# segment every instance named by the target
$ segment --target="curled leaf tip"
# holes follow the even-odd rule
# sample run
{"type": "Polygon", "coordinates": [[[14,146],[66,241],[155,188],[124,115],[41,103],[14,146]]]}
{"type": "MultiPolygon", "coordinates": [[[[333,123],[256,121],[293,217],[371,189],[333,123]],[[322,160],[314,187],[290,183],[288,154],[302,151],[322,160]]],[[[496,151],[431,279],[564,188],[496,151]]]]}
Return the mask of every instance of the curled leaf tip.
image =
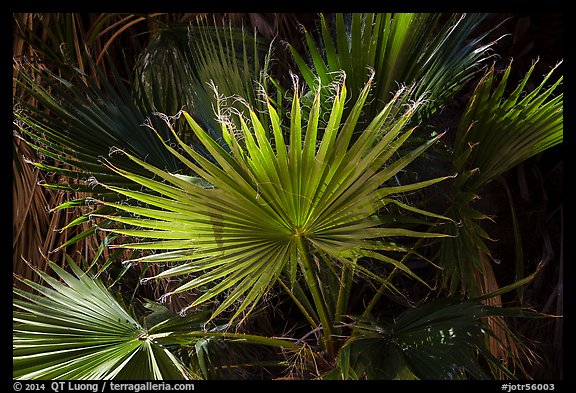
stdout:
{"type": "Polygon", "coordinates": [[[144,285],[148,283],[148,282],[152,280],[152,278],[150,277],[145,277],[140,280],[140,284],[144,285]]]}
{"type": "MultiPolygon", "coordinates": [[[[159,297],[158,300],[159,303],[164,304],[166,303],[167,299],[173,295],[173,292],[167,292],[159,297]]],[[[182,309],[185,310],[187,309],[182,309]]]]}

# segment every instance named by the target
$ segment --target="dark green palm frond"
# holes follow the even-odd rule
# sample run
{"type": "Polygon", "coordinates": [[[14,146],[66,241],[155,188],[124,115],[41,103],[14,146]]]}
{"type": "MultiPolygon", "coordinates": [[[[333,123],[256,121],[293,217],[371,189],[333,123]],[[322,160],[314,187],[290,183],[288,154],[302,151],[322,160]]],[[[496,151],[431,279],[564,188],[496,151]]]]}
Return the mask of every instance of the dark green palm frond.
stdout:
{"type": "MultiPolygon", "coordinates": [[[[142,97],[148,97],[157,111],[173,115],[184,109],[190,113],[212,133],[219,134],[218,115],[214,109],[220,105],[217,100],[224,99],[233,101],[240,96],[258,110],[266,110],[266,104],[257,100],[258,89],[268,90],[268,66],[271,54],[271,47],[254,33],[250,34],[242,28],[237,28],[218,22],[215,18],[211,26],[204,18],[198,18],[196,22],[184,25],[173,25],[155,32],[148,45],[140,56],[136,69],[135,89],[142,97]],[[214,87],[218,85],[218,95],[214,87]]],[[[240,110],[241,104],[233,102],[230,106],[240,110]]]]}
{"type": "MultiPolygon", "coordinates": [[[[563,94],[554,95],[563,78],[559,77],[555,83],[550,82],[554,69],[544,76],[543,80],[529,91],[528,85],[535,63],[514,90],[506,87],[512,67],[510,63],[497,84],[495,70],[493,66],[478,84],[471,98],[467,109],[457,130],[453,156],[453,165],[459,174],[454,183],[454,201],[447,213],[458,225],[449,222],[447,229],[454,237],[442,240],[440,244],[439,262],[443,268],[441,275],[443,284],[454,294],[460,291],[470,297],[480,296],[498,287],[490,260],[491,255],[489,227],[479,222],[489,218],[476,208],[475,202],[487,183],[498,179],[508,193],[503,175],[520,163],[549,148],[563,142],[563,94]]],[[[509,330],[503,320],[494,318],[491,323],[500,323],[500,327],[494,330],[498,345],[492,345],[491,349],[495,356],[503,356],[502,351],[508,351],[511,362],[522,368],[521,361],[529,357],[518,351],[519,342],[509,330]]],[[[524,262],[522,256],[522,245],[516,220],[513,203],[510,198],[512,213],[516,259],[516,280],[522,279],[524,272],[524,262]]],[[[497,305],[501,299],[495,298],[497,305]]]]}
{"type": "MultiPolygon", "coordinates": [[[[81,216],[71,222],[68,214],[75,216],[85,208],[85,195],[74,191],[98,194],[106,190],[85,184],[92,171],[113,181],[114,175],[98,165],[97,158],[98,154],[108,154],[109,150],[98,145],[99,139],[106,140],[105,134],[127,127],[122,122],[125,103],[112,98],[105,81],[115,84],[120,80],[113,67],[101,61],[96,68],[93,58],[104,59],[104,53],[111,55],[108,59],[120,59],[116,64],[130,63],[129,49],[121,53],[118,48],[126,49],[123,40],[143,18],[111,13],[14,13],[13,18],[14,24],[13,67],[14,117],[16,121],[14,143],[15,195],[34,194],[34,199],[15,198],[24,207],[32,200],[45,199],[37,208],[19,208],[16,221],[21,228],[28,226],[40,235],[36,240],[29,234],[15,241],[15,249],[27,248],[27,260],[39,261],[56,247],[62,248],[81,239],[86,250],[91,249],[89,236],[95,231],[86,224],[78,225],[89,220],[87,216],[81,216]],[[103,133],[99,126],[94,126],[91,135],[85,133],[100,116],[113,128],[103,133]],[[80,119],[78,111],[93,112],[83,118],[84,123],[75,136],[73,121],[80,119]],[[28,172],[37,175],[38,180],[29,182],[28,172]],[[84,91],[95,87],[101,90],[99,94],[84,91]],[[83,97],[74,102],[76,92],[83,97]],[[68,88],[77,83],[74,93],[68,88]],[[74,119],[61,118],[70,114],[74,119]],[[77,236],[75,231],[85,231],[77,236]],[[54,106],[61,107],[51,112],[54,106]],[[69,231],[60,230],[75,227],[69,231]]],[[[19,271],[18,264],[27,269],[20,258],[24,254],[14,251],[14,268],[19,271]]],[[[130,37],[131,49],[137,51],[138,38],[130,37]]],[[[117,137],[113,144],[120,143],[117,137]]]]}
{"type": "Polygon", "coordinates": [[[374,214],[397,194],[418,189],[444,180],[440,178],[399,186],[383,187],[386,182],[435,142],[440,135],[394,161],[389,160],[412,132],[404,128],[415,110],[409,106],[401,116],[391,116],[394,105],[390,103],[364,130],[353,144],[351,138],[370,88],[369,81],[345,122],[341,119],[347,94],[345,86],[335,93],[332,111],[322,138],[318,138],[320,95],[318,90],[307,124],[302,124],[300,98],[295,88],[290,124],[284,125],[271,104],[265,114],[272,127],[273,145],[257,114],[251,107],[246,108],[249,115],[237,117],[242,129],[232,129],[229,123],[221,123],[223,137],[229,152],[223,148],[184,111],[185,117],[194,133],[217,164],[178,140],[184,154],[169,147],[174,155],[213,187],[206,189],[144,162],[128,153],[129,157],[155,176],[142,176],[108,164],[117,173],[145,187],[141,192],[103,184],[108,189],[150,206],[141,207],[128,203],[106,205],[138,216],[133,218],[114,216],[106,216],[133,229],[114,229],[118,233],[142,238],[146,241],[118,246],[160,252],[136,259],[142,262],[179,262],[176,266],[161,273],[158,278],[190,275],[191,279],[168,295],[191,290],[199,291],[197,299],[190,307],[203,303],[221,294],[228,293],[214,312],[214,317],[237,303],[232,319],[250,310],[268,289],[286,272],[291,283],[295,280],[297,271],[301,271],[308,287],[313,294],[322,324],[327,330],[331,325],[317,287],[311,253],[321,253],[331,260],[337,260],[374,279],[385,281],[354,263],[361,256],[392,264],[411,276],[416,277],[405,265],[380,253],[378,240],[394,237],[437,237],[441,234],[380,225],[374,214]],[[286,128],[290,145],[285,144],[283,132],[286,128]],[[384,134],[376,143],[373,138],[384,134]]]}
{"type": "Polygon", "coordinates": [[[368,118],[373,117],[389,101],[399,85],[417,85],[413,93],[415,98],[426,97],[428,105],[421,106],[418,116],[428,116],[446,103],[449,98],[474,76],[488,56],[488,50],[493,43],[482,44],[489,32],[472,36],[475,30],[485,17],[485,14],[455,15],[440,23],[441,15],[421,13],[367,14],[354,13],[350,15],[337,14],[331,27],[322,15],[322,44],[315,43],[311,35],[305,32],[311,66],[294,49],[290,48],[301,73],[311,89],[318,84],[317,77],[323,86],[329,85],[336,77],[339,70],[345,70],[352,100],[356,98],[366,81],[368,68],[373,69],[377,76],[373,93],[374,98],[366,114],[368,118]]]}
{"type": "MultiPolygon", "coordinates": [[[[145,100],[134,99],[118,69],[118,64],[108,57],[109,63],[97,66],[92,57],[102,44],[98,41],[113,29],[106,25],[115,21],[119,14],[102,14],[85,16],[94,23],[84,29],[82,25],[84,19],[78,14],[25,14],[14,17],[22,44],[28,44],[29,53],[22,53],[14,62],[14,84],[19,93],[15,98],[14,109],[15,123],[20,135],[37,150],[47,163],[56,162],[67,165],[59,174],[79,180],[85,180],[93,173],[114,177],[113,173],[102,167],[99,162],[100,157],[109,155],[113,146],[121,146],[157,165],[173,171],[176,163],[153,134],[142,125],[154,111],[145,100]],[[40,25],[43,36],[38,33],[36,24],[40,25]],[[108,73],[103,70],[106,65],[110,69],[108,73]],[[32,53],[39,53],[38,58],[32,53]]],[[[131,15],[116,22],[115,27],[131,19],[131,15]]],[[[57,172],[56,166],[44,165],[43,169],[57,172]]],[[[153,126],[162,132],[163,122],[158,122],[153,126]]],[[[130,165],[129,161],[124,160],[124,165],[130,165]]],[[[99,58],[106,52],[102,49],[99,58]]],[[[81,191],[89,191],[86,186],[81,191]]]]}
{"type": "Polygon", "coordinates": [[[14,289],[14,306],[21,311],[13,311],[13,377],[17,379],[124,379],[135,380],[158,379],[188,379],[192,377],[176,357],[156,340],[163,336],[146,330],[124,309],[100,281],[83,272],[69,257],[68,263],[74,274],[68,273],[54,263],[49,263],[52,269],[62,281],[58,281],[41,271],[34,269],[49,286],[43,286],[26,279],[18,279],[40,294],[14,289]]]}
{"type": "Polygon", "coordinates": [[[326,378],[343,379],[420,379],[431,380],[464,379],[490,379],[483,364],[494,366],[511,379],[515,379],[514,375],[497,359],[492,356],[486,345],[486,338],[494,334],[487,322],[488,317],[535,317],[540,315],[517,308],[503,308],[484,305],[479,299],[461,300],[449,297],[422,304],[408,310],[393,323],[384,323],[371,318],[357,318],[353,324],[354,334],[345,344],[340,353],[336,368],[327,374],[326,378]]]}
{"type": "Polygon", "coordinates": [[[512,67],[512,61],[505,71],[499,83],[495,81],[496,73],[493,66],[478,84],[470,100],[465,114],[462,119],[457,131],[454,149],[454,168],[462,174],[455,184],[458,189],[475,192],[490,181],[527,159],[547,149],[563,142],[563,94],[554,94],[563,80],[563,76],[558,77],[554,84],[550,82],[556,67],[549,72],[535,88],[528,90],[528,83],[536,65],[536,61],[511,93],[507,94],[507,83],[512,67]]]}
{"type": "Polygon", "coordinates": [[[512,62],[506,69],[499,83],[495,81],[496,73],[493,66],[479,83],[471,98],[466,112],[457,130],[453,156],[453,166],[459,174],[454,183],[455,199],[447,215],[463,225],[449,225],[449,230],[455,237],[442,241],[440,259],[445,268],[443,272],[444,283],[449,283],[453,293],[461,285],[463,289],[475,291],[475,296],[482,293],[476,290],[478,275],[484,275],[479,253],[490,255],[489,247],[484,243],[491,238],[477,221],[488,218],[474,207],[474,201],[485,185],[520,163],[563,141],[563,94],[553,95],[563,79],[562,75],[547,87],[554,72],[553,68],[533,90],[527,92],[527,86],[535,64],[530,69],[514,90],[507,94],[507,81],[511,71],[512,62]]]}
{"type": "Polygon", "coordinates": [[[151,36],[146,46],[136,61],[133,89],[135,95],[150,102],[149,106],[155,111],[170,115],[174,115],[183,108],[193,107],[193,92],[198,86],[192,67],[186,54],[187,50],[186,31],[185,26],[168,26],[165,28],[156,30],[151,36]]]}
{"type": "MultiPolygon", "coordinates": [[[[132,187],[126,180],[101,164],[101,157],[107,157],[118,165],[137,172],[141,169],[121,155],[111,155],[116,147],[120,146],[147,161],[173,172],[177,171],[179,164],[145,123],[150,112],[144,103],[133,102],[128,91],[119,84],[118,91],[104,78],[99,78],[99,86],[78,70],[72,80],[65,80],[50,72],[33,67],[34,73],[20,72],[18,83],[29,97],[34,97],[39,106],[30,105],[27,99],[17,98],[14,109],[15,123],[22,138],[39,153],[43,160],[34,164],[41,169],[58,174],[62,181],[56,184],[44,184],[48,187],[87,193],[89,197],[98,195],[100,199],[115,198],[107,190],[90,182],[94,176],[114,184],[132,187]]],[[[167,137],[165,123],[156,118],[151,125],[167,137]]],[[[72,203],[68,202],[55,209],[84,205],[88,199],[84,198],[72,203]]],[[[88,221],[88,216],[82,216],[68,226],[88,221]]],[[[95,230],[90,229],[83,238],[95,230]]]]}
{"type": "MultiPolygon", "coordinates": [[[[24,100],[17,100],[15,108],[16,124],[21,132],[30,137],[34,143],[53,159],[67,164],[88,174],[102,169],[99,160],[101,156],[109,156],[112,148],[121,146],[126,149],[154,164],[169,170],[176,170],[178,164],[157,139],[144,125],[151,111],[142,103],[134,102],[127,90],[117,83],[118,92],[111,83],[100,78],[100,88],[93,80],[83,80],[84,75],[78,71],[72,80],[65,80],[50,72],[36,69],[39,78],[33,78],[24,73],[20,74],[22,78],[17,81],[30,97],[34,97],[42,110],[31,106],[24,100]]],[[[161,121],[153,125],[167,137],[166,130],[161,121]]],[[[123,163],[133,170],[138,170],[125,159],[123,163]]],[[[119,75],[115,73],[116,81],[119,82],[119,75]]]]}

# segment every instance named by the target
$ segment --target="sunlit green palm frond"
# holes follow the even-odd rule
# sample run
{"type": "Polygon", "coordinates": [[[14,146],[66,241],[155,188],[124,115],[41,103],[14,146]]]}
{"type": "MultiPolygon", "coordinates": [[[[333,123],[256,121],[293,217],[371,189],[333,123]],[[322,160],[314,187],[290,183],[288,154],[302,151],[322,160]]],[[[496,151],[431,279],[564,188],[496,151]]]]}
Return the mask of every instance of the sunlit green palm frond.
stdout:
{"type": "MultiPolygon", "coordinates": [[[[453,291],[461,285],[464,289],[474,289],[478,275],[483,275],[484,268],[481,263],[479,253],[490,255],[489,247],[484,243],[490,237],[477,221],[488,218],[474,207],[474,201],[485,185],[520,163],[547,149],[563,142],[563,93],[553,95],[564,78],[560,76],[554,83],[549,83],[555,69],[551,70],[535,88],[528,90],[527,85],[536,64],[533,65],[515,89],[507,94],[507,83],[512,67],[511,62],[506,69],[499,83],[496,83],[496,72],[493,66],[477,85],[456,134],[452,165],[459,174],[454,183],[455,200],[448,214],[461,226],[449,225],[451,233],[458,236],[443,241],[440,258],[445,267],[443,274],[453,291]]],[[[483,292],[475,291],[475,295],[479,295],[483,292]]]]}
{"type": "Polygon", "coordinates": [[[454,166],[463,176],[457,183],[457,187],[467,191],[476,190],[523,161],[547,149],[563,142],[563,93],[555,94],[564,77],[560,75],[554,83],[550,82],[556,67],[546,74],[540,83],[530,90],[527,85],[536,66],[535,62],[514,90],[507,94],[508,78],[512,69],[511,61],[498,84],[496,80],[496,72],[493,66],[478,84],[471,98],[467,109],[457,130],[454,152],[454,166]]]}
{"type": "Polygon", "coordinates": [[[374,116],[389,100],[399,85],[417,85],[412,94],[419,98],[426,96],[428,105],[420,106],[418,116],[431,114],[446,103],[448,99],[476,74],[488,56],[488,50],[493,43],[482,43],[490,32],[473,34],[486,15],[482,14],[454,14],[441,22],[441,14],[414,13],[342,14],[337,12],[331,25],[321,15],[321,44],[316,43],[309,32],[305,32],[310,62],[306,61],[294,48],[290,48],[301,73],[311,88],[317,84],[316,74],[324,87],[333,81],[339,70],[345,70],[351,98],[355,100],[366,80],[366,68],[375,70],[376,78],[372,101],[366,114],[368,118],[374,116]]]}
{"type": "MultiPolygon", "coordinates": [[[[515,89],[507,89],[508,80],[512,67],[510,63],[497,84],[495,70],[493,66],[480,81],[470,99],[468,107],[457,130],[453,156],[453,166],[459,174],[454,183],[454,201],[447,214],[459,225],[448,223],[447,230],[455,236],[440,243],[439,261],[443,267],[441,276],[444,285],[453,293],[460,291],[471,297],[480,296],[499,287],[492,267],[489,226],[481,225],[480,221],[489,218],[476,207],[475,200],[482,194],[484,186],[497,179],[507,192],[512,213],[516,261],[515,276],[517,280],[524,278],[524,259],[522,255],[522,246],[512,200],[503,175],[520,163],[549,148],[563,142],[563,94],[554,95],[563,78],[559,77],[556,82],[548,84],[555,69],[546,74],[541,83],[528,91],[528,83],[536,63],[531,67],[515,89]]],[[[520,367],[523,360],[532,357],[518,351],[519,343],[503,321],[493,317],[488,322],[501,325],[493,330],[499,343],[490,347],[495,356],[508,357],[507,361],[520,367]]],[[[495,296],[493,304],[500,305],[502,300],[495,296]]],[[[496,369],[492,370],[496,373],[501,373],[496,369]]]]}
{"type": "MultiPolygon", "coordinates": [[[[399,116],[392,116],[395,101],[380,112],[365,129],[356,130],[356,124],[370,89],[369,81],[345,122],[342,117],[346,95],[345,85],[334,94],[332,110],[322,137],[318,138],[320,95],[318,90],[307,122],[303,125],[298,88],[295,89],[289,124],[284,124],[271,104],[265,114],[273,128],[265,131],[258,113],[248,106],[246,118],[239,114],[240,129],[234,129],[231,123],[221,122],[222,134],[229,153],[184,111],[191,128],[215,162],[179,140],[181,153],[169,147],[174,155],[211,186],[201,186],[148,164],[128,153],[128,157],[152,173],[148,176],[143,176],[109,165],[113,170],[144,187],[141,192],[103,184],[110,190],[130,198],[122,204],[104,203],[135,217],[105,216],[129,227],[114,229],[117,233],[143,238],[142,242],[120,245],[119,247],[159,251],[136,260],[143,262],[179,262],[176,266],[161,273],[156,277],[189,276],[190,280],[168,295],[190,290],[198,290],[198,298],[189,307],[194,307],[227,292],[214,312],[215,316],[235,305],[233,319],[250,310],[278,278],[285,272],[290,283],[294,283],[297,273],[301,273],[316,300],[320,298],[312,259],[320,258],[343,263],[374,279],[386,281],[354,263],[361,256],[393,264],[411,276],[416,277],[405,265],[379,252],[381,239],[409,236],[418,237],[438,237],[442,234],[381,225],[376,213],[387,204],[394,201],[393,195],[421,188],[444,180],[440,178],[405,185],[385,186],[389,180],[436,141],[440,135],[401,157],[390,160],[412,131],[404,128],[415,110],[410,105],[399,116]],[[131,200],[147,203],[149,207],[138,207],[131,200]],[[352,143],[351,138],[355,130],[361,135],[352,143]],[[289,144],[285,142],[284,129],[288,135],[289,144]]],[[[326,310],[320,307],[318,314],[325,329],[331,325],[326,310]]],[[[396,102],[407,98],[401,90],[396,97],[396,102]]],[[[419,214],[433,214],[419,210],[419,214]]]]}
{"type": "Polygon", "coordinates": [[[191,375],[175,356],[156,340],[163,334],[154,334],[142,327],[119,303],[100,281],[85,273],[69,258],[68,263],[74,274],[70,274],[55,264],[50,263],[51,268],[62,281],[56,280],[44,272],[34,269],[48,286],[44,286],[22,278],[18,279],[40,294],[35,294],[14,288],[14,306],[19,310],[13,312],[13,377],[17,379],[122,379],[135,380],[158,379],[191,379],[191,375]]]}
{"type": "Polygon", "coordinates": [[[479,379],[490,379],[486,364],[498,368],[508,379],[515,379],[514,375],[487,349],[485,338],[494,335],[486,320],[491,317],[535,317],[539,315],[520,308],[506,308],[487,306],[478,299],[460,300],[456,298],[446,297],[418,305],[408,310],[392,323],[379,322],[373,318],[356,318],[353,324],[354,334],[345,344],[340,353],[336,368],[325,376],[329,379],[422,379],[426,380],[479,379]]]}

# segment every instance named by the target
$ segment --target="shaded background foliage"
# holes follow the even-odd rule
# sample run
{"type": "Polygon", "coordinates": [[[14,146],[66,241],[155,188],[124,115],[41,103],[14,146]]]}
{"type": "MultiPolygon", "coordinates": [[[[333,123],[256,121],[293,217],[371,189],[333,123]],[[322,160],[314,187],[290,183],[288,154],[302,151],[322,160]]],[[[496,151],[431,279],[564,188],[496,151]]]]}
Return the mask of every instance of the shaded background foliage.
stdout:
{"type": "MultiPolygon", "coordinates": [[[[543,261],[542,271],[527,287],[522,297],[523,304],[545,313],[563,315],[563,243],[563,148],[562,144],[524,162],[505,175],[520,228],[526,272],[534,271],[539,262],[543,261]]],[[[188,14],[119,15],[118,14],[46,14],[41,22],[33,19],[31,14],[15,14],[14,58],[50,56],[50,50],[72,51],[69,60],[81,59],[75,66],[94,76],[95,72],[89,61],[90,56],[107,73],[114,72],[106,63],[106,57],[133,62],[148,43],[151,33],[166,23],[191,21],[202,15],[188,14]],[[49,37],[43,24],[62,27],[62,33],[73,31],[73,36],[49,37]],[[37,42],[27,46],[26,37],[33,37],[29,29],[43,39],[47,50],[42,53],[33,48],[44,44],[37,42]],[[65,41],[67,45],[55,45],[65,41]]],[[[23,260],[41,263],[46,256],[64,266],[65,254],[79,254],[88,262],[102,256],[105,260],[115,258],[108,249],[100,247],[103,236],[72,245],[63,250],[57,247],[88,228],[87,223],[69,230],[59,231],[77,215],[67,210],[49,211],[69,198],[68,194],[45,187],[37,187],[37,183],[57,183],[59,178],[26,164],[24,157],[36,160],[36,153],[18,138],[13,138],[13,272],[32,281],[37,279],[23,260]]],[[[495,39],[507,34],[492,47],[496,55],[496,70],[503,70],[512,57],[515,63],[509,86],[516,86],[535,58],[539,58],[534,75],[542,76],[563,57],[563,17],[559,14],[490,14],[483,23],[485,30],[500,26],[489,34],[495,39]]],[[[500,287],[515,281],[514,233],[507,192],[499,183],[494,182],[484,189],[476,205],[479,210],[494,218],[498,226],[486,220],[481,223],[496,241],[490,243],[492,257],[501,262],[494,265],[494,272],[500,287]]],[[[299,51],[305,47],[301,30],[315,33],[320,17],[314,13],[288,14],[252,14],[215,14],[203,15],[207,20],[224,18],[236,26],[242,25],[256,29],[264,38],[290,42],[299,51]]],[[[530,320],[515,328],[533,343],[543,360],[528,372],[536,379],[562,378],[563,340],[562,319],[530,320]]],[[[157,274],[157,267],[151,266],[147,270],[114,268],[106,272],[112,281],[122,275],[126,288],[120,288],[128,298],[138,296],[155,299],[172,288],[170,282],[140,286],[140,278],[157,274]]],[[[449,102],[447,106],[433,117],[431,123],[439,129],[447,129],[446,139],[453,138],[461,116],[474,86],[474,81],[449,102]]],[[[275,75],[288,75],[287,70],[296,68],[288,50],[275,52],[275,75]]],[[[274,303],[271,307],[281,314],[294,312],[274,303]]],[[[127,63],[116,71],[122,73],[132,69],[134,64],[127,63]]],[[[46,60],[46,66],[62,57],[56,54],[46,60]]],[[[178,310],[182,305],[169,303],[168,307],[178,310]]],[[[49,272],[47,264],[35,267],[49,272]]],[[[13,94],[24,94],[15,85],[13,94]]],[[[290,80],[280,80],[286,87],[290,80]]],[[[407,290],[416,290],[410,283],[407,290]]],[[[43,157],[48,165],[51,159],[43,157]]]]}
{"type": "MultiPolygon", "coordinates": [[[[526,271],[533,271],[540,261],[544,261],[543,270],[526,289],[523,301],[541,311],[561,315],[563,311],[563,247],[564,229],[563,225],[564,155],[564,145],[560,144],[522,163],[507,173],[505,177],[514,204],[521,234],[526,271]]],[[[509,34],[495,45],[494,49],[499,57],[496,64],[504,65],[511,57],[519,67],[512,73],[509,87],[513,88],[536,58],[540,59],[534,71],[536,75],[543,75],[564,56],[563,18],[562,14],[541,13],[535,14],[520,13],[516,14],[490,14],[484,24],[491,25],[507,19],[492,35],[509,34]]],[[[492,254],[499,263],[492,265],[500,286],[515,281],[515,270],[514,231],[511,225],[513,219],[505,189],[497,181],[488,185],[477,202],[479,210],[494,218],[498,225],[485,221],[481,223],[496,241],[490,243],[492,254]]],[[[528,321],[516,327],[527,337],[536,341],[544,360],[532,370],[534,378],[561,378],[563,374],[563,321],[558,319],[543,321],[528,321]]],[[[455,99],[436,120],[453,130],[467,99],[465,93],[455,99]]],[[[504,295],[504,302],[514,295],[504,295]]],[[[558,67],[562,73],[562,64],[558,67]]]]}

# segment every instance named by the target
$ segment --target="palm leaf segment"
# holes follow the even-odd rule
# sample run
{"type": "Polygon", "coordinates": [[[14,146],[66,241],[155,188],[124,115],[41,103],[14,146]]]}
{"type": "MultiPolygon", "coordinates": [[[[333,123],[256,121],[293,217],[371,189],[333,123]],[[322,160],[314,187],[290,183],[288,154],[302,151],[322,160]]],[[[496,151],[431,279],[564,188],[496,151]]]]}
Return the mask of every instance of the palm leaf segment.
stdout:
{"type": "Polygon", "coordinates": [[[20,311],[14,311],[13,347],[13,378],[18,379],[175,379],[189,379],[190,375],[175,356],[156,340],[160,337],[146,330],[124,309],[100,281],[86,274],[69,259],[68,264],[73,269],[74,276],[53,263],[49,263],[53,270],[64,282],[59,281],[42,271],[34,269],[50,287],[46,287],[25,278],[17,278],[41,294],[34,294],[14,288],[14,293],[20,297],[14,299],[14,306],[20,311]]]}
{"type": "Polygon", "coordinates": [[[321,42],[316,42],[310,33],[305,31],[305,35],[308,52],[308,63],[291,45],[289,48],[301,73],[309,86],[317,86],[316,74],[326,86],[343,69],[346,73],[353,100],[366,82],[366,67],[374,69],[378,78],[372,93],[374,97],[366,111],[368,117],[374,116],[390,98],[398,83],[417,84],[413,91],[414,97],[421,97],[425,94],[428,99],[427,104],[420,107],[415,118],[428,117],[438,109],[479,71],[483,62],[490,56],[488,50],[495,42],[482,44],[491,31],[477,35],[473,34],[487,14],[454,14],[441,21],[442,14],[412,13],[355,13],[348,15],[339,13],[334,16],[333,27],[321,14],[321,42]]]}
{"type": "Polygon", "coordinates": [[[497,368],[509,378],[515,377],[501,361],[492,355],[486,345],[486,336],[496,335],[486,320],[491,317],[516,317],[537,318],[538,314],[525,309],[512,307],[504,308],[484,305],[479,298],[460,300],[454,297],[436,299],[408,310],[393,323],[385,323],[369,318],[356,318],[353,336],[345,343],[340,352],[337,367],[327,374],[326,378],[343,379],[356,379],[364,377],[371,379],[416,379],[435,380],[458,379],[489,379],[480,360],[491,366],[497,368]],[[389,360],[383,364],[382,358],[389,360]]]}
{"type": "MultiPolygon", "coordinates": [[[[143,262],[183,262],[159,274],[156,278],[190,275],[191,279],[169,294],[210,286],[188,308],[198,305],[226,291],[230,291],[214,313],[219,314],[242,298],[232,319],[251,309],[284,271],[294,280],[300,267],[312,292],[315,281],[310,253],[315,252],[326,258],[354,265],[358,257],[365,256],[394,264],[409,274],[414,275],[406,266],[376,251],[382,248],[377,239],[393,236],[433,237],[442,235],[399,228],[382,228],[375,213],[386,204],[394,202],[391,195],[424,187],[445,179],[439,178],[403,186],[381,187],[440,137],[433,139],[390,164],[384,166],[412,131],[403,131],[418,101],[399,114],[400,103],[405,97],[402,91],[377,115],[354,142],[350,143],[359,116],[370,89],[371,77],[344,123],[341,119],[347,94],[344,84],[335,90],[331,112],[320,139],[320,92],[316,93],[306,127],[302,123],[300,101],[296,87],[290,115],[289,144],[285,142],[280,116],[270,104],[265,115],[272,126],[270,131],[264,128],[256,112],[248,107],[248,119],[239,116],[241,129],[231,129],[231,123],[221,122],[224,147],[215,141],[184,111],[184,115],[195,134],[211,155],[211,160],[182,142],[174,132],[183,154],[168,145],[173,154],[211,186],[207,187],[178,175],[168,173],[127,154],[133,160],[152,172],[158,180],[140,176],[118,168],[113,169],[152,191],[136,192],[107,185],[113,191],[150,205],[142,207],[110,203],[106,204],[139,217],[114,216],[109,218],[133,228],[114,230],[118,233],[150,240],[119,246],[136,249],[154,249],[162,252],[138,258],[143,262]]],[[[436,215],[412,208],[421,214],[436,215]]]]}
{"type": "MultiPolygon", "coordinates": [[[[456,236],[441,243],[440,257],[444,265],[443,275],[446,284],[450,284],[451,292],[455,292],[460,285],[466,290],[476,291],[477,275],[486,275],[478,251],[490,257],[490,250],[483,239],[491,239],[477,221],[488,217],[474,207],[474,201],[485,186],[522,162],[542,152],[563,142],[563,94],[557,91],[564,78],[560,75],[554,83],[550,82],[556,67],[543,77],[540,83],[528,91],[527,86],[536,65],[536,61],[517,86],[509,94],[509,77],[512,70],[512,63],[505,69],[500,81],[496,81],[496,72],[494,66],[490,68],[475,89],[456,133],[453,160],[454,170],[459,173],[454,184],[455,200],[447,215],[464,224],[457,226],[450,224],[447,229],[456,236]]],[[[521,253],[519,241],[517,237],[517,254],[521,253]]],[[[520,257],[517,262],[520,271],[522,262],[520,257]]],[[[523,274],[518,270],[518,279],[523,274]]]]}

